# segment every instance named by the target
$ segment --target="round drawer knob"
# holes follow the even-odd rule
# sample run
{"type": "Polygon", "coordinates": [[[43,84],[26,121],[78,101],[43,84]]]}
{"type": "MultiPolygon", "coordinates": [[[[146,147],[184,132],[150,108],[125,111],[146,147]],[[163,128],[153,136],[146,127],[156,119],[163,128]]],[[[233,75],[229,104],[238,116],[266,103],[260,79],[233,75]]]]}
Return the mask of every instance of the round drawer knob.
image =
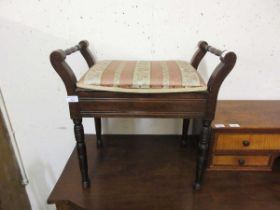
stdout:
{"type": "Polygon", "coordinates": [[[239,165],[243,166],[245,164],[245,160],[243,159],[239,159],[238,161],[239,165]]]}
{"type": "Polygon", "coordinates": [[[250,145],[250,141],[246,140],[245,140],[242,142],[243,146],[248,147],[250,145]]]}

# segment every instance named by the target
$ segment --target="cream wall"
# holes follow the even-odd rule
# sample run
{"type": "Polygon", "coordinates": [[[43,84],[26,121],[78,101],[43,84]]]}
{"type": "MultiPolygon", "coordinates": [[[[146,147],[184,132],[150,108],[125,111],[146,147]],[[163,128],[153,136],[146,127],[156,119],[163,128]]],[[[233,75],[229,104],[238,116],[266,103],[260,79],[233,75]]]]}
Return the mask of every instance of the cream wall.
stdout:
{"type": "MultiPolygon", "coordinates": [[[[239,0],[210,1],[194,0],[132,0],[128,1],[120,0],[85,0],[81,1],[67,0],[48,1],[44,0],[27,0],[23,1],[9,0],[1,0],[0,5],[0,55],[1,69],[0,84],[19,146],[23,161],[30,183],[26,188],[34,210],[54,209],[54,207],[46,205],[46,199],[60,174],[68,157],[74,146],[74,140],[72,130],[72,124],[69,118],[65,90],[61,81],[50,65],[48,58],[51,51],[57,48],[66,48],[75,44],[82,39],[87,39],[92,43],[90,47],[98,59],[122,58],[127,59],[190,59],[199,40],[206,40],[214,46],[234,50],[238,56],[238,61],[236,67],[224,83],[219,94],[219,99],[280,99],[280,0],[249,0],[245,1],[239,0]]],[[[181,121],[177,120],[123,119],[112,119],[103,121],[104,133],[128,133],[179,134],[181,130],[181,121]]],[[[207,56],[201,70],[205,78],[210,75],[214,66],[218,60],[213,56],[207,56]]],[[[74,54],[71,58],[71,64],[79,76],[86,68],[86,64],[81,62],[81,56],[74,54]]],[[[86,132],[94,132],[93,125],[93,120],[85,120],[86,132]]]]}

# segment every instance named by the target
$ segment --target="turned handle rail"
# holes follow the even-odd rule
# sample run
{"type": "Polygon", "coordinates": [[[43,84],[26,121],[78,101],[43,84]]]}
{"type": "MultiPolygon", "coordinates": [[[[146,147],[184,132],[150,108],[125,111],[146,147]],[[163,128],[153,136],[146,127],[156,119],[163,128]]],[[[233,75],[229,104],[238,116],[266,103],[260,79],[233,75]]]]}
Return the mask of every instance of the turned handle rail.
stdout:
{"type": "Polygon", "coordinates": [[[221,50],[214,47],[210,45],[208,45],[208,43],[204,41],[200,41],[202,42],[199,42],[198,46],[202,49],[204,49],[204,50],[213,54],[217,56],[221,56],[222,55],[224,51],[221,50]]]}
{"type": "Polygon", "coordinates": [[[93,66],[95,63],[94,57],[93,56],[91,52],[88,48],[89,44],[88,41],[84,40],[82,40],[76,45],[72,47],[68,48],[64,50],[58,49],[60,50],[56,50],[51,53],[50,58],[52,65],[54,65],[60,62],[61,63],[65,60],[67,56],[78,51],[80,52],[86,61],[89,67],[93,66]]]}
{"type": "Polygon", "coordinates": [[[216,48],[209,45],[206,50],[209,52],[210,52],[215,55],[220,56],[222,55],[223,51],[220,50],[216,48]]]}
{"type": "Polygon", "coordinates": [[[205,41],[200,41],[198,44],[198,49],[194,55],[191,61],[192,66],[196,69],[198,68],[198,66],[203,58],[207,52],[209,52],[217,56],[219,56],[221,61],[224,61],[224,58],[227,53],[227,51],[223,51],[210,45],[205,41]]]}
{"type": "Polygon", "coordinates": [[[76,45],[67,49],[64,50],[65,54],[68,55],[72,54],[73,53],[82,49],[82,47],[79,43],[78,45],[76,45]]]}

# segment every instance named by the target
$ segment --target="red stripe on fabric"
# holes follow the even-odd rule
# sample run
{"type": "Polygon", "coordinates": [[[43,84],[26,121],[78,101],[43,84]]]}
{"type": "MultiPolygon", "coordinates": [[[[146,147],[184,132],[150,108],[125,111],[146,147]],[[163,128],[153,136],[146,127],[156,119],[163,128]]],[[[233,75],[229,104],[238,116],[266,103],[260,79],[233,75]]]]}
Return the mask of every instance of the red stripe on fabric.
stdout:
{"type": "Polygon", "coordinates": [[[160,64],[162,62],[158,61],[152,61],[151,64],[151,69],[150,86],[152,88],[162,88],[163,86],[163,75],[162,68],[160,64]]]}
{"type": "Polygon", "coordinates": [[[176,62],[177,61],[168,61],[165,63],[167,63],[169,74],[169,84],[170,88],[177,88],[182,87],[182,77],[181,72],[176,62]]]}
{"type": "Polygon", "coordinates": [[[114,86],[114,78],[115,72],[118,66],[122,62],[118,61],[112,61],[103,72],[101,79],[101,86],[108,86],[110,87],[114,86]]]}
{"type": "Polygon", "coordinates": [[[127,88],[131,88],[133,85],[133,80],[134,70],[136,65],[136,61],[126,61],[125,65],[122,72],[121,71],[120,82],[120,87],[127,88]]]}

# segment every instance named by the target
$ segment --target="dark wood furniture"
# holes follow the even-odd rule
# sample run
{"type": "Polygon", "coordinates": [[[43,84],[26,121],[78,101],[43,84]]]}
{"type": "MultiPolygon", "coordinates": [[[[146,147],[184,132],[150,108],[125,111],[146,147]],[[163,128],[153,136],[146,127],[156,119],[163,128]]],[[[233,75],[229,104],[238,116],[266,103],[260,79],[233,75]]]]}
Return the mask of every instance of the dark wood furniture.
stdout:
{"type": "Polygon", "coordinates": [[[267,171],[271,170],[275,160],[280,154],[280,101],[219,101],[217,107],[217,111],[215,119],[212,124],[211,156],[209,159],[209,170],[233,170],[248,171],[250,170],[267,171]],[[229,124],[237,124],[241,127],[230,127],[229,124]],[[220,124],[224,124],[226,127],[215,127],[220,124]]]}
{"type": "Polygon", "coordinates": [[[203,188],[199,191],[194,191],[189,187],[193,181],[193,174],[195,167],[196,152],[192,147],[182,148],[177,145],[180,143],[180,136],[143,136],[139,135],[131,136],[103,136],[104,146],[104,150],[98,150],[95,146],[95,137],[86,135],[86,143],[88,150],[89,172],[89,176],[94,182],[94,186],[85,190],[81,187],[80,180],[80,171],[78,166],[77,153],[75,148],[61,175],[48,199],[48,203],[56,205],[58,210],[80,210],[84,209],[91,210],[236,210],[238,209],[243,210],[247,209],[252,210],[279,210],[280,202],[280,193],[278,193],[280,188],[280,162],[276,163],[278,170],[274,170],[270,173],[256,172],[245,172],[234,171],[230,172],[218,171],[210,171],[206,174],[203,188]]]}
{"type": "MultiPolygon", "coordinates": [[[[82,54],[89,67],[93,66],[95,62],[91,52],[88,47],[89,45],[87,41],[81,41],[77,46],[64,50],[57,50],[51,53],[50,58],[52,65],[63,81],[67,91],[67,95],[77,97],[79,100],[73,103],[69,103],[70,115],[74,123],[74,130],[77,143],[77,149],[82,178],[82,184],[85,188],[89,187],[90,183],[88,171],[86,147],[84,141],[84,132],[82,122],[82,117],[94,117],[95,121],[98,147],[102,147],[101,130],[101,117],[147,117],[170,118],[181,118],[185,119],[198,118],[203,120],[202,134],[199,143],[199,153],[197,159],[197,166],[194,186],[195,190],[200,188],[206,163],[208,147],[210,126],[215,114],[217,96],[221,85],[223,81],[235,65],[236,59],[235,53],[231,52],[224,52],[208,45],[204,40],[198,44],[198,50],[194,55],[191,62],[192,66],[197,69],[200,62],[206,53],[210,52],[220,57],[220,62],[215,69],[208,82],[208,90],[203,92],[182,93],[148,94],[125,93],[102,91],[94,91],[85,89],[77,88],[76,85],[77,80],[72,70],[65,60],[66,56],[78,51],[82,54]]],[[[186,119],[183,126],[187,127],[186,119]]]]}

